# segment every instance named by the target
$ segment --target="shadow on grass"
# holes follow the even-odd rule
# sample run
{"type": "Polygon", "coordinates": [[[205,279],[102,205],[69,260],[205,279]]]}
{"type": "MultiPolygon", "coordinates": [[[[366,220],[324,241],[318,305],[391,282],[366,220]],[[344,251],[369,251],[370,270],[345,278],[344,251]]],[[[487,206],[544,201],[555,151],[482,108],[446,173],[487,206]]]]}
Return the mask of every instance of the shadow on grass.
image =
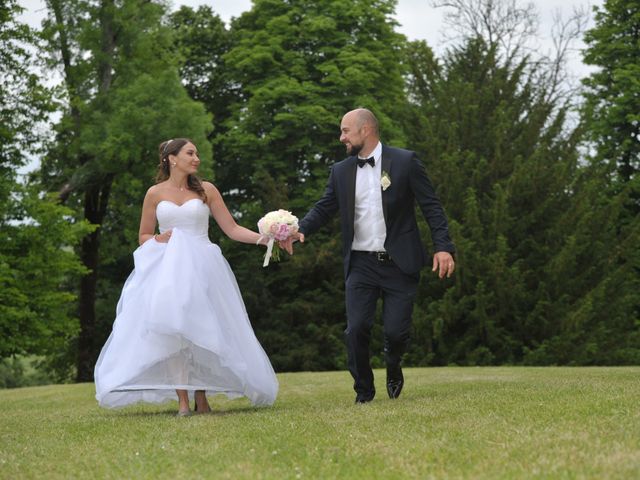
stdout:
{"type": "MultiPolygon", "coordinates": [[[[142,418],[177,417],[177,407],[172,409],[154,410],[106,410],[102,411],[102,415],[114,418],[142,418]]],[[[218,409],[212,405],[212,412],[200,414],[193,412],[191,416],[181,418],[187,419],[191,418],[222,417],[232,415],[254,413],[259,413],[266,410],[273,410],[269,407],[253,407],[249,405],[236,406],[222,410],[218,409]]]]}

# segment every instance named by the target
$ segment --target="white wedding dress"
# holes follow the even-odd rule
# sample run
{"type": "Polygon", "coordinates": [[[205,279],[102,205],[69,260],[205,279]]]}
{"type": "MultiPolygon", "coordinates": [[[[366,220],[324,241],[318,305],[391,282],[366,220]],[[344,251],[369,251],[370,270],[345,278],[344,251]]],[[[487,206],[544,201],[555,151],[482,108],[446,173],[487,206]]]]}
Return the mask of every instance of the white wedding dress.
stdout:
{"type": "Polygon", "coordinates": [[[209,208],[199,199],[192,199],[180,205],[165,200],[158,204],[156,212],[161,232],[173,229],[169,243],[160,243],[153,239],[146,242],[134,252],[135,268],[125,283],[117,308],[113,330],[101,352],[95,368],[96,398],[102,407],[116,408],[138,402],[160,403],[178,398],[174,389],[197,390],[204,390],[209,394],[224,393],[230,398],[245,396],[255,405],[271,405],[276,399],[278,384],[273,368],[253,332],[235,277],[217,245],[211,243],[208,238],[209,208]]]}

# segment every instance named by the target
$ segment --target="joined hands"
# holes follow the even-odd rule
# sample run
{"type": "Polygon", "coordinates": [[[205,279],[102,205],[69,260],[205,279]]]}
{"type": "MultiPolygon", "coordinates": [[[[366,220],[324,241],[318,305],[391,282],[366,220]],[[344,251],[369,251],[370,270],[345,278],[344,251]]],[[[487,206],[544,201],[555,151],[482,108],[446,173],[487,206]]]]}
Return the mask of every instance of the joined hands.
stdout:
{"type": "Polygon", "coordinates": [[[278,242],[280,248],[285,250],[291,255],[293,255],[293,243],[300,240],[300,243],[304,243],[305,235],[299,232],[295,232],[297,233],[293,234],[286,239],[278,242]]]}

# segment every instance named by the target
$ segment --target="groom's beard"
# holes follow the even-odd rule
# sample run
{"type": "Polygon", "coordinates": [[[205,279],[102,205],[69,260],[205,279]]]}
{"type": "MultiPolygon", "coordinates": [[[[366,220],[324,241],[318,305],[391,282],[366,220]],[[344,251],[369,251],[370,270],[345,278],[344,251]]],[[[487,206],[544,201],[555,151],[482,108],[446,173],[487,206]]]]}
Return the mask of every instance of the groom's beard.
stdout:
{"type": "Polygon", "coordinates": [[[361,151],[364,145],[362,144],[358,145],[352,144],[350,148],[348,146],[347,149],[347,153],[352,156],[357,156],[361,151]]]}

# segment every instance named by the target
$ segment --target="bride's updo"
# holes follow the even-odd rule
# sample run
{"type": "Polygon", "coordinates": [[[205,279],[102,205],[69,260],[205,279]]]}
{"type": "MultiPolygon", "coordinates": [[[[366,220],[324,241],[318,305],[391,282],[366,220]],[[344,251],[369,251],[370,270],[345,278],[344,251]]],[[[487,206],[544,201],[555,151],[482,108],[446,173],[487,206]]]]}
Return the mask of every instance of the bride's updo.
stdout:
{"type": "MultiPolygon", "coordinates": [[[[169,155],[177,155],[184,146],[188,143],[193,143],[189,138],[177,138],[162,142],[159,146],[159,159],[160,159],[156,176],[156,184],[166,180],[170,177],[171,167],[169,157],[169,155]]],[[[197,176],[189,174],[187,178],[187,183],[188,189],[197,193],[203,200],[206,204],[207,197],[202,185],[202,181],[197,176]]]]}

